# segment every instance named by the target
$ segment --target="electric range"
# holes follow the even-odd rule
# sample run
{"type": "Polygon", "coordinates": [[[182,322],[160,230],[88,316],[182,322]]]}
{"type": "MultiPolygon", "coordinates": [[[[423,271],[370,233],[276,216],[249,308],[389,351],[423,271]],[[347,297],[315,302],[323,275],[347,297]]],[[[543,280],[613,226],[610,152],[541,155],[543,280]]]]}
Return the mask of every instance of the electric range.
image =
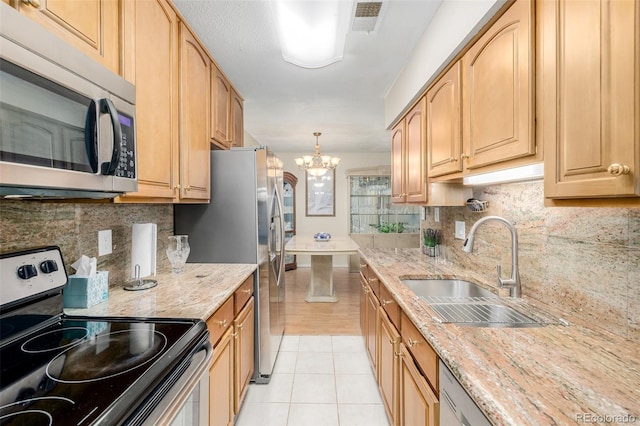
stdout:
{"type": "Polygon", "coordinates": [[[173,401],[167,401],[168,395],[176,400],[176,387],[191,382],[193,388],[200,378],[206,375],[211,357],[211,348],[205,322],[195,319],[92,317],[67,316],[63,313],[61,292],[68,281],[59,247],[52,246],[15,253],[0,255],[0,301],[0,425],[38,425],[148,424],[168,419],[165,415],[173,401]]]}

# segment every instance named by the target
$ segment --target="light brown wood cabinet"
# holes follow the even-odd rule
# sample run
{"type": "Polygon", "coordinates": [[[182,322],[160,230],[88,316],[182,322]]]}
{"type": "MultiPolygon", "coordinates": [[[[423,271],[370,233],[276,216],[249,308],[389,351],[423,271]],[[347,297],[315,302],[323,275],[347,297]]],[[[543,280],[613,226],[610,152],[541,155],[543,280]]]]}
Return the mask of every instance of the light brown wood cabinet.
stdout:
{"type": "Polygon", "coordinates": [[[400,343],[399,347],[400,359],[400,385],[399,410],[400,424],[405,425],[413,425],[436,426],[439,424],[439,403],[437,398],[424,377],[421,373],[404,343],[400,343]]]}
{"type": "Polygon", "coordinates": [[[127,0],[123,3],[124,12],[123,26],[124,30],[123,49],[123,77],[136,85],[136,114],[138,181],[138,192],[128,193],[115,200],[125,202],[131,199],[156,199],[161,201],[170,202],[177,196],[176,188],[179,184],[178,144],[179,140],[178,101],[178,16],[167,0],[135,1],[127,0]]]}
{"type": "Polygon", "coordinates": [[[41,0],[37,1],[3,0],[34,21],[116,73],[120,74],[120,13],[118,0],[83,0],[80,6],[77,0],[41,0]]]}
{"type": "Polygon", "coordinates": [[[392,203],[414,203],[427,201],[426,148],[426,123],[425,119],[426,101],[423,97],[392,130],[392,203]]]}
{"type": "MultiPolygon", "coordinates": [[[[541,102],[539,117],[539,135],[545,144],[545,198],[560,198],[636,197],[640,195],[640,59],[640,4],[636,1],[572,1],[548,0],[537,4],[539,70],[538,83],[541,102]]],[[[635,205],[640,205],[635,198],[635,205]]]]}
{"type": "Polygon", "coordinates": [[[213,358],[209,373],[209,424],[215,426],[232,425],[245,397],[254,369],[254,318],[253,277],[249,276],[245,281],[222,305],[206,322],[210,334],[210,338],[213,348],[213,358]]]}
{"type": "Polygon", "coordinates": [[[180,142],[179,146],[180,170],[180,182],[178,190],[180,202],[202,202],[210,199],[210,145],[209,141],[210,95],[210,60],[206,52],[185,24],[181,22],[179,30],[180,38],[180,60],[179,64],[180,78],[179,100],[180,110],[180,142]]]}
{"type": "Polygon", "coordinates": [[[228,149],[231,145],[231,131],[230,127],[231,121],[231,95],[232,89],[231,84],[219,68],[214,64],[211,68],[211,109],[212,107],[211,116],[212,120],[211,127],[212,132],[211,137],[214,144],[223,149],[228,149]]]}
{"type": "Polygon", "coordinates": [[[427,117],[426,121],[427,125],[428,177],[434,177],[462,171],[463,162],[460,157],[462,152],[462,122],[461,99],[461,62],[457,61],[427,92],[426,97],[427,117]]]}
{"type": "Polygon", "coordinates": [[[380,329],[379,373],[378,382],[381,396],[391,425],[401,425],[398,413],[399,393],[400,351],[399,353],[400,335],[383,308],[379,309],[380,329]]]}
{"type": "Polygon", "coordinates": [[[535,155],[536,149],[534,134],[534,48],[533,1],[518,0],[471,46],[462,59],[463,69],[463,153],[464,169],[475,172],[485,166],[535,155]]]}
{"type": "Polygon", "coordinates": [[[252,296],[246,305],[238,315],[234,321],[235,335],[235,374],[234,399],[235,415],[239,413],[242,401],[246,394],[254,369],[254,299],[252,296]]]}
{"type": "Polygon", "coordinates": [[[231,101],[231,121],[230,125],[231,131],[231,146],[238,147],[244,146],[244,112],[243,99],[237,91],[232,86],[231,101]]]}
{"type": "Polygon", "coordinates": [[[431,426],[439,424],[438,373],[438,357],[433,349],[397,303],[387,288],[369,268],[364,262],[361,266],[361,288],[360,305],[361,325],[365,343],[389,420],[391,425],[431,426]]]}

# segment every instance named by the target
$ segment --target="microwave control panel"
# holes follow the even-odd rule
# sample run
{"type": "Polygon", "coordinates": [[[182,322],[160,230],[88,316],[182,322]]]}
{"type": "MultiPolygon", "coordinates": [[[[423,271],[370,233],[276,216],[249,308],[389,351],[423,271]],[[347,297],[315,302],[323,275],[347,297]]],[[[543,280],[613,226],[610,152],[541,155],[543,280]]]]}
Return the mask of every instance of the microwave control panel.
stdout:
{"type": "Polygon", "coordinates": [[[136,170],[135,135],[133,122],[133,118],[120,112],[118,114],[122,132],[120,161],[115,172],[115,176],[125,178],[132,179],[136,179],[136,170]]]}

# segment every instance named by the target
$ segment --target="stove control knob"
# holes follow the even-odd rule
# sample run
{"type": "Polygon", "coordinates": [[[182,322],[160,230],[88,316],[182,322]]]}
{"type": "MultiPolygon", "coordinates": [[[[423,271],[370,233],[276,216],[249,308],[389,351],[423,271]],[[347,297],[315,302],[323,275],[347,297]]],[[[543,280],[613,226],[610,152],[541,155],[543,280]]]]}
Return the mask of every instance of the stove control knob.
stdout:
{"type": "Polygon", "coordinates": [[[56,262],[54,261],[56,260],[46,260],[40,263],[40,270],[44,273],[50,273],[58,271],[58,267],[56,262]]]}
{"type": "Polygon", "coordinates": [[[17,273],[18,277],[22,279],[29,279],[35,276],[37,276],[37,270],[35,266],[36,265],[30,264],[28,265],[23,265],[18,268],[17,273]]]}

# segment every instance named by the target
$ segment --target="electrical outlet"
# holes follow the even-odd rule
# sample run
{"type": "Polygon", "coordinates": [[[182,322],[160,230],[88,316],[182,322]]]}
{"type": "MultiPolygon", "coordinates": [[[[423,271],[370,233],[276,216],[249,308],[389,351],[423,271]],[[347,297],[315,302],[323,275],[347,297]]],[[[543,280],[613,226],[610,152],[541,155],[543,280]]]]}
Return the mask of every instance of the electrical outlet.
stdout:
{"type": "Polygon", "coordinates": [[[434,221],[436,222],[440,222],[439,207],[435,207],[434,210],[434,221]]]}
{"type": "Polygon", "coordinates": [[[112,230],[103,230],[98,232],[98,255],[100,256],[107,255],[112,253],[112,230]]]}
{"type": "Polygon", "coordinates": [[[465,222],[463,221],[455,221],[455,236],[454,234],[455,239],[459,239],[464,240],[466,231],[465,228],[465,222]]]}

